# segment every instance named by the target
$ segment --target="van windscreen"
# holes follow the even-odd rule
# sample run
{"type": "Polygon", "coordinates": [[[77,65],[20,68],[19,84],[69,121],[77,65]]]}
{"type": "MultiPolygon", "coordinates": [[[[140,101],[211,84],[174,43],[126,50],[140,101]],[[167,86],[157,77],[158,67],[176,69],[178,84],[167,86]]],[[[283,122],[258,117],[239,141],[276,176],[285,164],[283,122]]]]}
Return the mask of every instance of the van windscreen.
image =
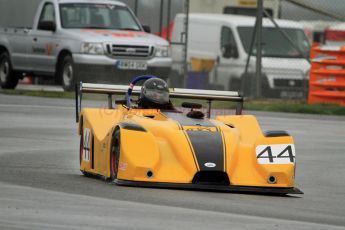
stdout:
{"type": "MultiPolygon", "coordinates": [[[[289,37],[292,42],[299,48],[300,52],[294,47],[282,33],[275,28],[271,27],[264,27],[262,33],[262,57],[270,57],[293,58],[299,58],[308,57],[309,53],[310,46],[307,37],[302,29],[290,28],[281,28],[289,37]]],[[[240,36],[241,41],[244,48],[247,53],[249,52],[253,31],[253,27],[238,27],[238,32],[240,36]]],[[[256,51],[255,46],[251,55],[256,55],[256,51]]]]}

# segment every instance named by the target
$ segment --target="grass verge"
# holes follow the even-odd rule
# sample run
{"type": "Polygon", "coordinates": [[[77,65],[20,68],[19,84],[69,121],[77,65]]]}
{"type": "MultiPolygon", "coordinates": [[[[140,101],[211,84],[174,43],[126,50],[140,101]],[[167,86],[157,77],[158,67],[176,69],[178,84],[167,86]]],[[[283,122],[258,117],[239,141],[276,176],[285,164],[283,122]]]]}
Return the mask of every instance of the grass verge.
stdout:
{"type": "MultiPolygon", "coordinates": [[[[269,111],[275,112],[298,113],[316,114],[329,115],[345,115],[345,106],[336,105],[332,104],[321,104],[309,105],[306,101],[298,100],[270,99],[265,100],[249,100],[245,101],[244,106],[244,110],[269,111]]],[[[40,97],[57,98],[61,98],[74,99],[75,95],[74,92],[60,92],[38,91],[16,90],[1,90],[0,94],[11,95],[33,96],[40,97]]],[[[234,104],[230,103],[220,102],[213,102],[213,108],[222,109],[229,109],[234,108],[234,104]]],[[[101,100],[105,98],[100,95],[85,95],[84,99],[101,100]]],[[[172,102],[177,105],[181,105],[184,100],[176,99],[172,102]]],[[[207,106],[206,102],[202,101],[195,101],[201,103],[205,107],[207,106]]]]}
{"type": "Polygon", "coordinates": [[[345,115],[345,106],[342,106],[334,104],[317,104],[309,105],[306,101],[286,100],[264,100],[266,101],[260,100],[256,101],[251,99],[250,101],[246,101],[244,105],[244,109],[248,110],[267,111],[277,112],[300,113],[312,114],[333,115],[345,115]]]}
{"type": "Polygon", "coordinates": [[[68,98],[70,99],[75,97],[75,93],[73,92],[58,92],[44,91],[40,91],[22,90],[1,90],[0,92],[1,94],[10,95],[32,96],[39,97],[58,98],[68,98]]]}

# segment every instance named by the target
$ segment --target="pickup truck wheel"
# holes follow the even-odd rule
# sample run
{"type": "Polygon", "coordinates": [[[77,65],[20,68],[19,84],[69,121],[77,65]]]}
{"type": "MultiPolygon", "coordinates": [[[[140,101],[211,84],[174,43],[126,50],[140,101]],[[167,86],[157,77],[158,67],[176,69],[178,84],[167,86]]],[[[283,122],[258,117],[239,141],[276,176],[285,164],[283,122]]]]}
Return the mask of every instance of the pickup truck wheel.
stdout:
{"type": "Polygon", "coordinates": [[[60,76],[58,77],[60,78],[62,82],[62,86],[65,91],[70,91],[74,89],[74,87],[76,80],[76,72],[74,67],[74,63],[72,57],[69,55],[68,55],[64,57],[62,62],[60,66],[59,73],[60,76]]]}
{"type": "Polygon", "coordinates": [[[17,75],[15,73],[12,68],[12,65],[10,59],[9,54],[5,52],[0,55],[0,83],[2,88],[5,89],[14,89],[17,85],[19,80],[17,75]]]}

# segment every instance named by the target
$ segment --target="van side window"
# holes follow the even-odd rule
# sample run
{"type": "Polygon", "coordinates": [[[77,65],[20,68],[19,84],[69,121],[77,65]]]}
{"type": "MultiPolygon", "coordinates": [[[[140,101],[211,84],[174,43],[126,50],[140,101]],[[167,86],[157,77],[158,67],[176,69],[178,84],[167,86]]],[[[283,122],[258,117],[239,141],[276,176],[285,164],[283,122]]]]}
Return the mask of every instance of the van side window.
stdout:
{"type": "Polygon", "coordinates": [[[231,28],[223,26],[221,32],[221,51],[224,58],[238,58],[239,55],[235,39],[233,34],[231,28]]]}
{"type": "Polygon", "coordinates": [[[55,22],[55,14],[54,5],[51,3],[45,3],[44,8],[43,6],[42,12],[40,16],[39,22],[46,21],[51,21],[55,22]]]}

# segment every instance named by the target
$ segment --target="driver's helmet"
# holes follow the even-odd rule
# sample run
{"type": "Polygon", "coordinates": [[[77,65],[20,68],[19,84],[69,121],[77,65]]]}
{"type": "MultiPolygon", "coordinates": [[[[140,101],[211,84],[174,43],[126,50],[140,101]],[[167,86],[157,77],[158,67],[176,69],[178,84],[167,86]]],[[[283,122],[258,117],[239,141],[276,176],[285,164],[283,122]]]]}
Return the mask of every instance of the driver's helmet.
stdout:
{"type": "Polygon", "coordinates": [[[170,103],[169,95],[169,91],[167,83],[163,80],[159,78],[152,78],[146,81],[145,81],[141,89],[141,92],[139,100],[139,105],[144,108],[163,108],[170,103]]]}

